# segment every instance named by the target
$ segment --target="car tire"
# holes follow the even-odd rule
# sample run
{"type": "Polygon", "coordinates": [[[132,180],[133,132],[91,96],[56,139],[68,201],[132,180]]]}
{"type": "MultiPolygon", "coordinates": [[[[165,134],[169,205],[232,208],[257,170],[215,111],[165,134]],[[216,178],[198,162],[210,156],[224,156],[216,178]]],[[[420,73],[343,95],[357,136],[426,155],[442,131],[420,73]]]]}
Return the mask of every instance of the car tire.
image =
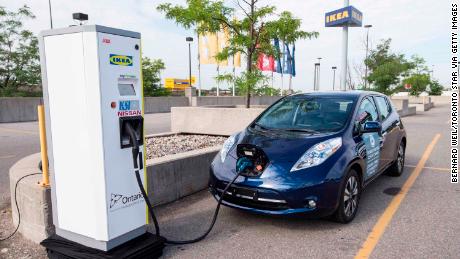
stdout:
{"type": "Polygon", "coordinates": [[[333,216],[334,216],[335,221],[346,224],[352,221],[356,215],[358,210],[360,197],[362,188],[360,183],[360,179],[358,174],[355,170],[351,169],[347,174],[344,181],[340,194],[340,200],[339,205],[336,211],[333,216]]]}
{"type": "Polygon", "coordinates": [[[404,142],[401,142],[398,148],[397,157],[395,161],[393,163],[389,168],[387,172],[388,175],[398,177],[402,175],[404,170],[405,156],[405,146],[404,142]]]}

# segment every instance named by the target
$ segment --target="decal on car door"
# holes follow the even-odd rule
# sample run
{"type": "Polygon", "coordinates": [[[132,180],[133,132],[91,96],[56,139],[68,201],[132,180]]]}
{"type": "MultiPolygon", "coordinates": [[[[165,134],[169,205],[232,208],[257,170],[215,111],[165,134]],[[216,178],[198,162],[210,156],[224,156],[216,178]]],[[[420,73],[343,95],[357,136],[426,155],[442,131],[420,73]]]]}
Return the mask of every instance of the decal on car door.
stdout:
{"type": "Polygon", "coordinates": [[[363,136],[364,143],[366,148],[366,178],[368,178],[372,176],[377,172],[379,164],[380,156],[380,137],[378,133],[364,133],[363,136]]]}

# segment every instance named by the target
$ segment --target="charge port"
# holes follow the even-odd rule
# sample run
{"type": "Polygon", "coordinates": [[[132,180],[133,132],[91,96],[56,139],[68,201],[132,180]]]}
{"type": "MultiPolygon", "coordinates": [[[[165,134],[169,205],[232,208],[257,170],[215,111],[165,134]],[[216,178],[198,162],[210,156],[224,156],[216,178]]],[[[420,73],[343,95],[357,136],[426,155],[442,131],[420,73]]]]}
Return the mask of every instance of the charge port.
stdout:
{"type": "Polygon", "coordinates": [[[260,176],[268,165],[269,161],[268,157],[262,149],[254,145],[248,144],[237,144],[237,152],[238,160],[237,165],[237,170],[241,170],[238,167],[245,168],[241,174],[242,175],[250,177],[255,177],[260,176]]]}

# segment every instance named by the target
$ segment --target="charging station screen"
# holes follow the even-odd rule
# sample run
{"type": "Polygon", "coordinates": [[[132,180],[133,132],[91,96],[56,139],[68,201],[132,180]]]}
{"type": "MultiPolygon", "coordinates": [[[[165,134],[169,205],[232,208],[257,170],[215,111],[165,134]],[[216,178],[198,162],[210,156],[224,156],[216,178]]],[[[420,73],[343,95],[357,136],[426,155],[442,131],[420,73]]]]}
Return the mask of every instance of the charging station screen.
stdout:
{"type": "Polygon", "coordinates": [[[136,95],[135,91],[134,86],[133,84],[127,84],[119,83],[118,85],[118,89],[121,96],[134,96],[136,95]]]}

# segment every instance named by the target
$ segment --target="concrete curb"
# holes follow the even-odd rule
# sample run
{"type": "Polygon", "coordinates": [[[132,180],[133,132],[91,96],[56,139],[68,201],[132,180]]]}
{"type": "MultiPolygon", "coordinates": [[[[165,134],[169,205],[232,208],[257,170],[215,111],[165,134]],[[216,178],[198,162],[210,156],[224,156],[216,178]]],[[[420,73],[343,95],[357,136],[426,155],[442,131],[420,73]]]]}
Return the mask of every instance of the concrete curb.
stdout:
{"type": "MultiPolygon", "coordinates": [[[[209,176],[209,166],[221,147],[217,146],[208,148],[191,151],[150,160],[146,161],[147,183],[147,187],[148,193],[154,205],[159,205],[169,203],[207,188],[209,176]]],[[[21,215],[21,224],[18,231],[25,237],[35,243],[38,243],[54,233],[54,226],[52,222],[51,189],[42,187],[37,184],[41,179],[41,175],[27,177],[23,179],[18,186],[17,193],[18,203],[21,215]]],[[[27,174],[40,172],[37,167],[40,160],[40,154],[36,153],[20,160],[9,169],[10,184],[13,221],[14,225],[17,225],[18,217],[14,204],[14,188],[18,179],[27,174]]]]}
{"type": "MultiPolygon", "coordinates": [[[[45,188],[38,185],[38,183],[41,179],[41,175],[35,175],[23,179],[18,185],[17,192],[17,199],[19,208],[21,215],[21,224],[18,231],[26,238],[36,243],[39,243],[50,235],[54,233],[54,227],[52,223],[51,192],[50,188],[45,188]]],[[[22,177],[28,174],[40,172],[37,166],[41,158],[39,153],[35,153],[20,160],[10,168],[9,172],[12,210],[13,222],[15,226],[18,224],[18,214],[15,206],[14,193],[16,182],[22,177]]]]}

